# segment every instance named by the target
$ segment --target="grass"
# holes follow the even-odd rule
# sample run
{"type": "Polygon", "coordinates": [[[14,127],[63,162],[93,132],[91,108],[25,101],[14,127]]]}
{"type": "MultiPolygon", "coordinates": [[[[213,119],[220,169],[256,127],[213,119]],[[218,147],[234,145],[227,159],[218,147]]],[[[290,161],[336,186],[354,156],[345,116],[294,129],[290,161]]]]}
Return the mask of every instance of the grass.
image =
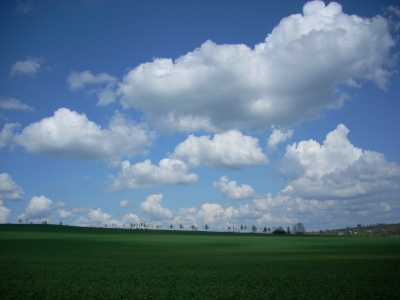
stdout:
{"type": "Polygon", "coordinates": [[[341,236],[275,236],[269,235],[173,231],[127,230],[70,227],[53,225],[0,225],[0,294],[2,299],[400,299],[400,286],[397,281],[400,276],[400,239],[341,236]]]}

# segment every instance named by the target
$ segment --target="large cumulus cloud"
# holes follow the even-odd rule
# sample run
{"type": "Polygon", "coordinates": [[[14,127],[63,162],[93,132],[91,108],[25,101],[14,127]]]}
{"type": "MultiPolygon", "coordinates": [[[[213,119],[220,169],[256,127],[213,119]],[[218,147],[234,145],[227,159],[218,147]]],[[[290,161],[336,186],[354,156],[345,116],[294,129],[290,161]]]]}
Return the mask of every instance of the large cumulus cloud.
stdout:
{"type": "Polygon", "coordinates": [[[366,198],[376,195],[387,196],[399,190],[397,181],[400,177],[400,168],[396,163],[387,161],[383,154],[358,148],[352,145],[347,138],[349,131],[344,125],[340,124],[336,129],[327,134],[326,138],[322,145],[312,140],[295,143],[287,147],[283,162],[280,171],[288,180],[289,185],[284,194],[293,195],[308,199],[323,199],[366,198]]]}
{"type": "Polygon", "coordinates": [[[340,107],[346,97],[334,88],[341,83],[356,87],[362,82],[368,80],[374,81],[381,88],[385,88],[389,74],[385,67],[390,59],[390,50],[394,43],[389,33],[387,20],[379,16],[369,19],[343,13],[340,5],[334,2],[326,6],[322,1],[312,1],[304,5],[303,14],[297,14],[284,18],[267,37],[264,42],[252,48],[242,44],[236,45],[218,45],[208,40],[198,48],[176,59],[158,58],[151,62],[141,64],[126,74],[119,86],[118,92],[124,107],[133,107],[143,111],[152,125],[159,130],[192,132],[198,130],[217,132],[243,128],[265,129],[272,125],[287,126],[305,119],[316,118],[320,109],[340,107]]]}
{"type": "Polygon", "coordinates": [[[18,184],[13,181],[11,176],[7,173],[1,173],[0,176],[0,199],[13,200],[22,200],[24,199],[23,195],[24,193],[22,189],[18,184]]]}
{"type": "Polygon", "coordinates": [[[173,218],[173,212],[168,209],[164,207],[162,207],[162,201],[163,195],[161,194],[147,196],[145,201],[143,201],[140,205],[141,210],[150,216],[155,220],[169,219],[173,218]]]}
{"type": "Polygon", "coordinates": [[[0,199],[0,224],[3,223],[7,223],[9,220],[11,214],[11,210],[4,206],[3,207],[3,203],[0,199]]]}
{"type": "Polygon", "coordinates": [[[191,135],[183,142],[177,145],[171,157],[184,161],[189,165],[193,167],[203,166],[205,165],[219,168],[240,169],[246,166],[267,164],[268,162],[267,156],[263,153],[258,143],[258,139],[244,135],[240,132],[236,130],[232,130],[221,134],[215,134],[212,140],[209,136],[202,136],[198,137],[191,135]]]}
{"type": "Polygon", "coordinates": [[[106,129],[89,120],[85,114],[80,114],[65,108],[59,108],[51,117],[45,118],[38,122],[28,125],[19,133],[14,133],[20,126],[17,124],[6,124],[0,136],[0,147],[8,143],[12,145],[22,146],[28,152],[36,154],[43,154],[58,157],[77,159],[117,159],[124,156],[130,157],[134,155],[145,153],[156,135],[144,125],[137,124],[125,117],[120,113],[116,112],[111,119],[106,129]]]}
{"type": "Polygon", "coordinates": [[[255,192],[251,186],[246,184],[242,184],[241,186],[237,186],[237,182],[235,181],[229,181],[229,178],[226,176],[222,176],[219,180],[218,182],[214,182],[213,184],[214,188],[215,188],[219,189],[225,198],[232,200],[237,200],[249,198],[255,196],[255,192]]]}
{"type": "Polygon", "coordinates": [[[123,161],[121,164],[121,169],[117,177],[112,179],[109,186],[105,191],[108,192],[113,192],[124,189],[133,189],[150,188],[158,186],[176,184],[187,184],[195,182],[198,180],[198,175],[190,172],[189,167],[182,161],[174,159],[165,158],[160,161],[158,165],[153,165],[150,160],[146,159],[145,161],[131,165],[129,161],[123,161]]]}

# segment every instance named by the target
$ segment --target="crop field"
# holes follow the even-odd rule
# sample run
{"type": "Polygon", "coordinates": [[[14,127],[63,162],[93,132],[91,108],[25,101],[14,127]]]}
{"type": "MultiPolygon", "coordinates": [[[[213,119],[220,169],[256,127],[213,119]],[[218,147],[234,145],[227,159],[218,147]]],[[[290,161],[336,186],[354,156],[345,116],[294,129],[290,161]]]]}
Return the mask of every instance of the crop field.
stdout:
{"type": "Polygon", "coordinates": [[[0,299],[7,299],[400,299],[400,238],[385,238],[329,236],[283,236],[252,234],[174,231],[132,230],[70,227],[54,225],[0,225],[0,299]]]}

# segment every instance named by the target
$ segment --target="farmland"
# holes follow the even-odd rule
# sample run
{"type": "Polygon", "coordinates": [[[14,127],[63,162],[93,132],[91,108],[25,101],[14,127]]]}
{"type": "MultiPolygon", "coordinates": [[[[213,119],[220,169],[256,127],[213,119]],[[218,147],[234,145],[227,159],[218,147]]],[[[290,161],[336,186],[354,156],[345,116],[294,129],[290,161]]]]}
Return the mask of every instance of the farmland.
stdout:
{"type": "Polygon", "coordinates": [[[271,235],[227,233],[86,228],[51,225],[0,225],[0,294],[2,299],[292,299],[400,299],[400,286],[397,281],[400,276],[400,238],[384,238],[337,236],[275,236],[271,235]]]}

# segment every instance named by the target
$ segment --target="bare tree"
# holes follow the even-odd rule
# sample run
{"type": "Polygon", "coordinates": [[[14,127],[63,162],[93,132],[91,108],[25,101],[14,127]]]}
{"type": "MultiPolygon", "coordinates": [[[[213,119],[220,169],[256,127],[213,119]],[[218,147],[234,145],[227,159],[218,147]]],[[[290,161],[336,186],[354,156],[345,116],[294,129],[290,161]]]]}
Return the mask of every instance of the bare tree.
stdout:
{"type": "Polygon", "coordinates": [[[257,230],[257,226],[256,228],[253,224],[252,228],[252,232],[255,233],[257,230]]]}
{"type": "Polygon", "coordinates": [[[292,232],[296,234],[305,234],[306,230],[305,226],[300,222],[298,223],[293,225],[292,232]]]}

